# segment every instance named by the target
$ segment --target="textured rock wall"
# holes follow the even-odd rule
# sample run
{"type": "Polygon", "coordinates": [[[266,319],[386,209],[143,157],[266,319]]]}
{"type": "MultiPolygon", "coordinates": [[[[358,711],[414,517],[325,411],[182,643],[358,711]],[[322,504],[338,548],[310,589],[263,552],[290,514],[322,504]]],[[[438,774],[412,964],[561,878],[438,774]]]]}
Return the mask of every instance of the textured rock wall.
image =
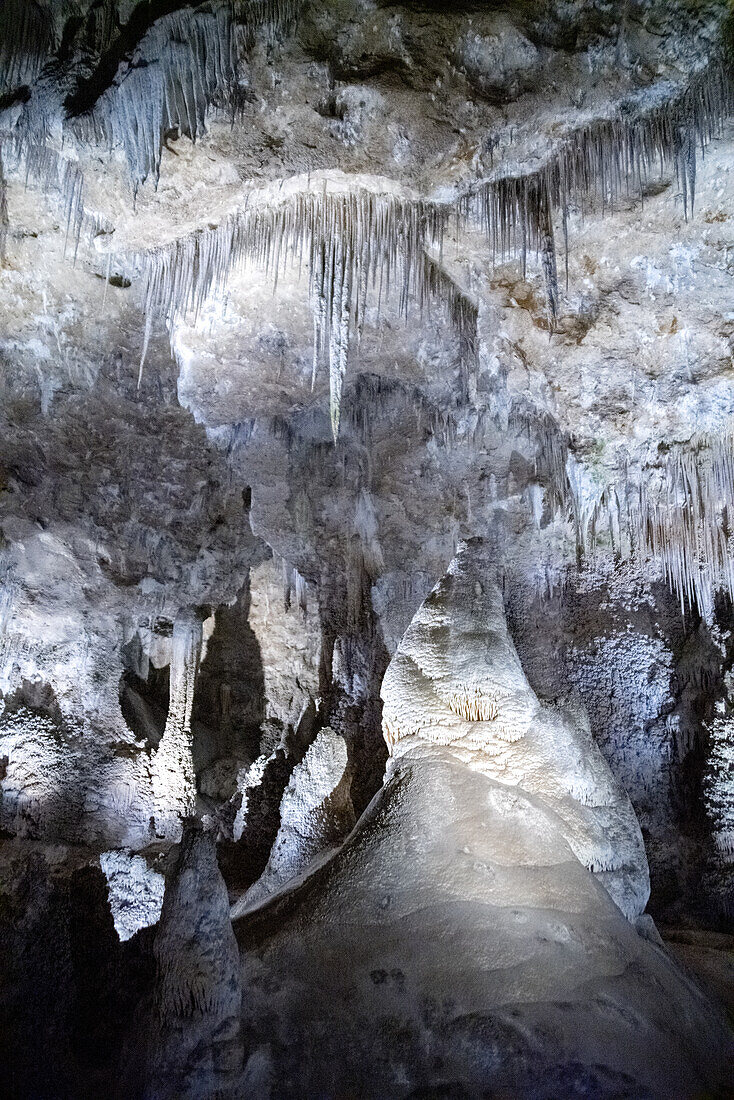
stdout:
{"type": "MultiPolygon", "coordinates": [[[[297,925],[321,953],[308,908],[328,924],[345,900],[333,879],[356,887],[371,915],[384,898],[363,866],[392,882],[395,858],[410,861],[413,813],[399,792],[413,788],[420,821],[439,803],[450,818],[465,793],[515,814],[487,775],[460,776],[443,760],[451,798],[419,763],[392,762],[393,783],[346,856],[320,866],[384,784],[383,703],[422,605],[464,539],[483,539],[482,599],[513,670],[514,712],[535,716],[521,739],[473,745],[474,726],[498,728],[465,668],[448,721],[481,773],[503,763],[523,797],[556,799],[554,859],[565,866],[569,845],[635,916],[647,887],[629,796],[644,836],[655,918],[721,930],[732,927],[731,570],[734,155],[724,2],[436,4],[334,0],[5,2],[0,17],[0,858],[13,951],[2,986],[17,1094],[40,1094],[37,1030],[24,1005],[40,987],[58,1095],[107,1091],[111,1077],[144,1090],[132,1004],[153,997],[151,946],[164,877],[170,903],[192,875],[191,908],[165,922],[196,925],[199,887],[212,888],[216,937],[235,974],[226,903],[249,912],[242,971],[255,989],[244,1052],[229,1010],[220,1053],[216,1017],[189,1032],[180,1021],[161,1040],[176,1083],[175,1046],[190,1043],[199,1090],[287,1094],[310,1038],[290,975],[291,933],[260,951],[262,923],[292,904],[294,877],[310,873],[297,925]],[[177,862],[182,815],[194,813],[208,829],[187,869],[177,862]],[[101,1067],[83,1033],[87,1011],[111,1021],[101,1067]],[[88,958],[72,917],[84,911],[88,958]],[[617,841],[635,858],[619,867],[617,841]],[[272,981],[281,1017],[271,1021],[272,981]]],[[[410,978],[390,942],[369,946],[368,993],[355,1023],[339,975],[307,993],[326,1034],[349,1034],[354,1066],[363,1058],[358,1025],[389,1010],[378,1047],[393,1068],[368,1079],[371,1089],[470,1088],[502,1069],[519,1090],[626,1089],[622,1056],[601,1074],[572,1044],[552,1071],[538,1031],[520,1039],[512,1020],[486,1015],[470,1026],[427,982],[419,1009],[404,1012],[410,978]],[[426,1032],[455,1071],[420,1061],[426,1032]],[[402,1054],[393,1019],[406,1021],[402,1054]]],[[[619,1013],[634,1002],[657,1059],[671,1060],[694,1091],[703,1048],[660,1022],[653,1000],[620,982],[619,1013]]],[[[680,999],[680,980],[617,927],[606,897],[574,867],[573,902],[597,921],[680,999]]],[[[338,1056],[326,1042],[310,1083],[320,1096],[340,1088],[338,1056]]],[[[469,629],[462,641],[489,685],[493,665],[469,629]]],[[[478,924],[467,918],[456,942],[473,959],[478,924]]],[[[456,866],[433,854],[424,866],[426,880],[456,866]]],[[[573,915],[550,939],[576,944],[573,915]]],[[[330,964],[351,975],[345,939],[330,964]]],[[[634,1063],[642,1092],[659,1087],[634,1063]]],[[[426,943],[452,931],[438,920],[426,943]]],[[[390,697],[400,713],[417,700],[390,697]]]]}

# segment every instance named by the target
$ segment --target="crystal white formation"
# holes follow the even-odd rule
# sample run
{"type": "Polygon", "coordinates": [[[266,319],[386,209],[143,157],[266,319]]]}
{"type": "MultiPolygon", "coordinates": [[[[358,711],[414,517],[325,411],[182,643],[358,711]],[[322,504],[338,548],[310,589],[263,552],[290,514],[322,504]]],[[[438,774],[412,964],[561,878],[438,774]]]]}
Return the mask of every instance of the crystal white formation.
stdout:
{"type": "Polygon", "coordinates": [[[392,757],[399,757],[422,741],[447,747],[460,761],[498,781],[519,788],[542,801],[557,816],[563,834],[582,864],[597,875],[615,901],[632,922],[643,913],[649,894],[649,873],[640,829],[627,795],[619,788],[592,737],[584,709],[573,701],[559,708],[542,707],[528,682],[506,625],[502,596],[494,578],[491,556],[480,539],[463,544],[445,576],[422,605],[398,647],[382,683],[383,727],[392,757]]]}
{"type": "Polygon", "coordinates": [[[731,1045],[724,1020],[662,950],[640,936],[564,841],[565,824],[547,799],[490,778],[459,760],[453,748],[414,737],[403,753],[390,761],[386,784],[336,857],[292,893],[244,916],[234,926],[243,947],[244,1019],[256,1043],[274,1043],[282,1055],[273,1066],[275,1093],[297,1095],[342,1095],[357,1083],[371,1096],[411,1095],[447,1080],[459,1095],[567,1096],[582,1093],[611,1100],[625,1091],[662,1100],[672,1095],[692,1096],[722,1078],[731,1045]]]}
{"type": "Polygon", "coordinates": [[[202,644],[202,619],[195,614],[186,612],[178,616],[174,624],[171,656],[169,709],[165,729],[152,762],[152,771],[156,829],[159,835],[177,839],[182,819],[192,814],[196,807],[196,788],[192,750],[191,718],[195,685],[202,644]]]}
{"type": "Polygon", "coordinates": [[[111,850],[100,855],[100,865],[107,879],[109,903],[116,929],[121,941],[128,940],[141,929],[155,924],[159,920],[164,892],[164,879],[162,874],[150,868],[144,857],[121,850],[111,850]]]}
{"type": "Polygon", "coordinates": [[[306,871],[316,858],[324,855],[350,831],[354,824],[354,812],[349,795],[351,775],[348,765],[346,743],[342,737],[326,728],[320,731],[301,762],[294,769],[280,803],[280,827],[267,865],[261,877],[232,912],[234,916],[257,904],[279,890],[288,882],[306,871]]]}
{"type": "Polygon", "coordinates": [[[704,788],[707,808],[713,824],[714,841],[722,862],[729,865],[734,863],[734,725],[731,716],[715,718],[711,726],[710,734],[712,743],[704,788]]]}
{"type": "MultiPolygon", "coordinates": [[[[437,284],[426,258],[425,247],[439,238],[448,211],[404,192],[380,177],[349,178],[337,172],[319,176],[297,177],[281,181],[279,188],[270,187],[248,193],[242,206],[234,209],[220,222],[150,252],[129,256],[130,273],[140,272],[148,335],[153,317],[165,318],[172,327],[177,318],[196,317],[210,295],[224,295],[231,273],[249,264],[259,265],[276,287],[279,275],[289,267],[307,266],[314,319],[314,372],[324,360],[329,368],[331,399],[330,407],[333,436],[338,436],[342,386],[351,338],[361,335],[369,291],[376,291],[378,299],[397,290],[402,314],[407,311],[411,297],[423,301],[437,284]]],[[[454,310],[458,320],[464,319],[457,303],[454,310]]]]}

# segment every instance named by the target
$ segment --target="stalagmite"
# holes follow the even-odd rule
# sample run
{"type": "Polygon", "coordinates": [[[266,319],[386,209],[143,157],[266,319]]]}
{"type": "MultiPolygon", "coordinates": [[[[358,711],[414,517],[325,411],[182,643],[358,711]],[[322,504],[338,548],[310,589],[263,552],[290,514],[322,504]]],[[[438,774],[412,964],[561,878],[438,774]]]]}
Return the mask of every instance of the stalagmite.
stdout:
{"type": "Polygon", "coordinates": [[[382,685],[383,727],[391,756],[398,757],[419,742],[445,746],[462,762],[502,783],[518,787],[542,800],[559,818],[564,836],[580,861],[598,877],[628,919],[634,922],[642,913],[649,897],[649,874],[641,833],[628,797],[617,785],[590,733],[588,719],[576,703],[559,708],[542,707],[528,683],[506,625],[502,597],[492,575],[491,555],[480,539],[462,545],[447,574],[420,608],[389,666],[382,685]]]}
{"type": "Polygon", "coordinates": [[[155,811],[155,827],[157,835],[177,839],[180,833],[182,819],[194,812],[196,805],[196,787],[192,751],[191,719],[196,679],[202,644],[202,619],[194,613],[182,612],[174,622],[170,672],[169,709],[164,732],[151,764],[155,811]]]}
{"type": "Polygon", "coordinates": [[[231,1095],[242,1063],[242,1046],[240,1037],[242,994],[238,949],[230,920],[227,890],[218,867],[214,841],[197,820],[185,822],[177,863],[167,882],[153,950],[157,967],[148,1047],[146,1096],[155,1099],[231,1095]]]}
{"type": "MultiPolygon", "coordinates": [[[[346,1096],[356,1085],[367,1096],[414,1096],[450,1084],[451,1094],[549,1097],[586,1094],[611,1100],[627,1091],[664,1100],[671,1095],[693,1096],[724,1076],[730,1043],[724,1019],[658,945],[648,917],[641,936],[599,883],[611,887],[605,852],[620,852],[631,838],[622,821],[630,813],[588,737],[571,733],[569,717],[557,725],[542,720],[506,631],[501,602],[479,546],[465,546],[445,577],[418,612],[390,666],[383,691],[392,752],[384,786],[336,855],[301,884],[236,920],[248,992],[246,1015],[257,1040],[276,1045],[274,1090],[287,1096],[346,1096]],[[499,717],[470,722],[449,708],[475,716],[477,702],[496,699],[499,717]],[[509,745],[488,732],[503,714],[520,740],[509,745]],[[594,817],[610,838],[588,843],[594,817]],[[511,716],[506,704],[512,694],[525,703],[511,716]]],[[[619,902],[634,903],[634,891],[611,890],[619,902]]]]}
{"type": "Polygon", "coordinates": [[[277,892],[290,881],[306,871],[316,858],[324,855],[346,835],[354,825],[354,812],[349,794],[351,771],[348,766],[346,742],[327,727],[319,733],[303,759],[295,768],[282,798],[280,808],[280,827],[267,865],[262,875],[233,910],[233,918],[277,892]]]}

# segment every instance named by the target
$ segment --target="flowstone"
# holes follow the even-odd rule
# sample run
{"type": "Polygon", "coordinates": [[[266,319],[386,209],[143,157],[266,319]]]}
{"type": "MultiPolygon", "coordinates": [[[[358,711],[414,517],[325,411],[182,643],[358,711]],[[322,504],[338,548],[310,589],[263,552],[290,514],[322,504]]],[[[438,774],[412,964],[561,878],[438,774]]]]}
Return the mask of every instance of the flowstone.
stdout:
{"type": "Polygon", "coordinates": [[[494,780],[460,762],[452,749],[418,739],[389,765],[389,779],[338,855],[299,888],[235,922],[248,994],[243,1016],[254,1045],[268,1045],[272,1055],[272,1097],[412,1097],[440,1087],[446,1094],[469,1098],[493,1093],[546,1098],[589,1095],[601,1098],[695,1096],[725,1080],[732,1045],[725,1022],[690,979],[675,967],[663,949],[641,938],[563,839],[564,823],[542,798],[494,780]]]}

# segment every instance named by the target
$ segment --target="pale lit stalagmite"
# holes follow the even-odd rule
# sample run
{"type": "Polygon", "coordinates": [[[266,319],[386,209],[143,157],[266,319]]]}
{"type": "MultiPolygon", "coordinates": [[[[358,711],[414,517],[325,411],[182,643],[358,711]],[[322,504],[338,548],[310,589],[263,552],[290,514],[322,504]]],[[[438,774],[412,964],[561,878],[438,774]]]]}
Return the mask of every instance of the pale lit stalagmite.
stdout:
{"type": "Polygon", "coordinates": [[[152,762],[156,834],[176,839],[179,835],[181,819],[193,813],[196,807],[196,789],[192,751],[191,719],[196,678],[202,647],[202,619],[196,613],[187,611],[179,614],[174,623],[170,672],[169,709],[164,732],[152,762]]]}
{"type": "Polygon", "coordinates": [[[628,918],[634,921],[644,911],[649,895],[649,873],[640,829],[627,795],[620,789],[590,732],[588,719],[577,699],[555,708],[542,706],[528,682],[506,625],[503,602],[490,552],[480,539],[463,544],[448,571],[416,614],[388,668],[382,687],[384,733],[392,756],[397,758],[421,741],[448,747],[460,761],[500,782],[514,786],[541,799],[559,817],[563,834],[579,860],[596,875],[628,918]]]}
{"type": "Polygon", "coordinates": [[[243,899],[242,910],[264,900],[291,880],[306,871],[316,858],[327,852],[346,835],[353,826],[355,819],[349,792],[351,780],[346,741],[327,727],[320,731],[301,762],[295,768],[280,803],[280,827],[265,871],[243,899]]]}
{"type": "Polygon", "coordinates": [[[481,543],[463,545],[447,574],[418,611],[384,679],[385,735],[392,749],[384,785],[332,859],[286,895],[245,913],[236,925],[248,993],[243,1010],[258,1042],[279,1052],[270,1064],[276,1096],[330,1096],[357,1095],[414,1097],[424,1095],[543,1097],[696,1096],[721,1074],[730,1047],[724,1020],[658,944],[651,921],[636,918],[646,898],[646,870],[639,832],[626,800],[614,785],[579,713],[544,714],[525,678],[507,628],[490,557],[481,543]],[[628,860],[606,876],[595,863],[628,860]]]}

